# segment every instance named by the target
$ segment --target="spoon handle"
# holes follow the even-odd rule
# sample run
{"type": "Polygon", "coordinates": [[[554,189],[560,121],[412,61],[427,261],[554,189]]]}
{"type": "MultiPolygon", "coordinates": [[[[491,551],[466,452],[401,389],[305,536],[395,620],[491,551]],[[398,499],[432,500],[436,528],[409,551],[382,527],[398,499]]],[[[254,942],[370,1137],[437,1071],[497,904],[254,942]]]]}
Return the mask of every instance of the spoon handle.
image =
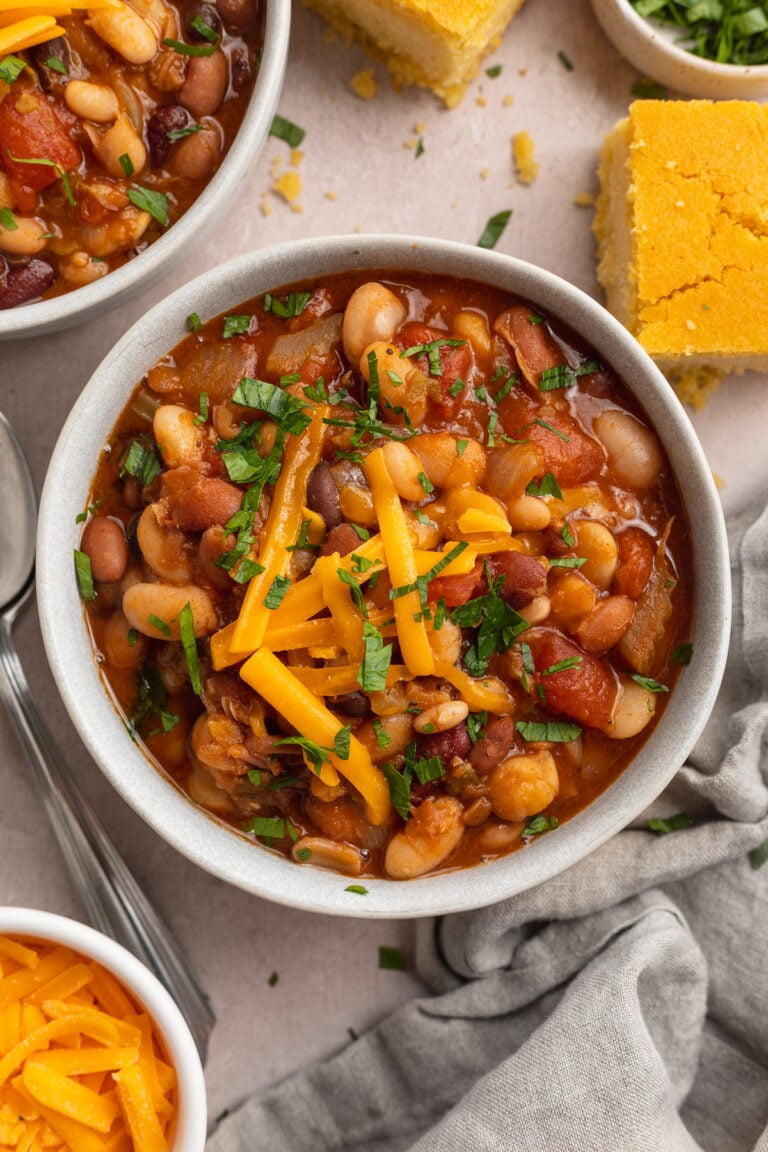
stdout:
{"type": "Polygon", "coordinates": [[[87,800],[82,796],[61,756],[44,721],[33,702],[31,692],[14,647],[9,619],[0,617],[0,698],[5,704],[30,763],[44,806],[91,925],[124,945],[153,971],[177,1002],[188,1023],[203,1061],[206,1057],[208,1038],[216,1020],[207,998],[168,929],[131,874],[87,800]]]}

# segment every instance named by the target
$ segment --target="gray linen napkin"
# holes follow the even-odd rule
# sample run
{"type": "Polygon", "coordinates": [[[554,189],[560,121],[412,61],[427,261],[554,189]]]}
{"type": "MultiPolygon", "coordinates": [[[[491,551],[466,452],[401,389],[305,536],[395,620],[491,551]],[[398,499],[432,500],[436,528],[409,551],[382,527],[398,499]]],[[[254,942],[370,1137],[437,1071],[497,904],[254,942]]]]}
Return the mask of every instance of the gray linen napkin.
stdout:
{"type": "Polygon", "coordinates": [[[435,995],[408,1004],[334,1058],[300,1073],[249,1102],[221,1123],[206,1152],[549,1152],[657,1152],[768,1152],[768,870],[753,870],[748,854],[768,838],[768,511],[761,508],[734,519],[730,531],[734,592],[734,626],[728,669],[714,713],[689,762],[643,818],[562,876],[491,908],[419,924],[417,969],[435,995]],[[695,818],[695,826],[665,836],[647,831],[647,817],[685,810],[695,818]]]}

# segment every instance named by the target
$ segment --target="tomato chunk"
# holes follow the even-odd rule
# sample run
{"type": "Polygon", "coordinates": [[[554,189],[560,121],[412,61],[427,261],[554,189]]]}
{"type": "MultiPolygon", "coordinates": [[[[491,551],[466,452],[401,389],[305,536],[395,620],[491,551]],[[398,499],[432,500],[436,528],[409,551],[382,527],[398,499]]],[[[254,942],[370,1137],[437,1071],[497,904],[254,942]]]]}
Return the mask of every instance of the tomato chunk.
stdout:
{"type": "Polygon", "coordinates": [[[0,104],[0,159],[10,178],[15,197],[22,211],[35,210],[37,193],[59,179],[61,170],[68,171],[78,166],[81,160],[80,149],[70,138],[51,106],[42,94],[29,87],[17,84],[0,104]],[[13,157],[22,161],[35,159],[51,161],[51,164],[16,163],[13,157]]]}
{"type": "Polygon", "coordinates": [[[607,731],[610,725],[617,692],[617,681],[610,667],[553,629],[539,628],[527,631],[522,638],[530,647],[536,672],[531,678],[533,690],[537,695],[540,685],[545,695],[547,710],[563,713],[585,726],[607,731]],[[579,661],[571,667],[550,671],[566,660],[579,661]]]}
{"type": "Polygon", "coordinates": [[[650,536],[638,527],[631,526],[616,536],[619,562],[614,578],[614,586],[617,591],[635,600],[641,595],[649,580],[653,566],[655,545],[650,536]]]}
{"type": "Polygon", "coordinates": [[[443,599],[448,609],[463,605],[473,596],[482,576],[482,568],[478,563],[469,574],[440,577],[439,575],[428,584],[428,592],[429,600],[433,602],[443,599]]]}
{"type": "Polygon", "coordinates": [[[458,379],[469,384],[473,366],[473,353],[466,341],[452,347],[447,341],[451,339],[450,333],[418,323],[409,323],[402,328],[395,340],[396,346],[403,350],[440,341],[446,341],[436,349],[439,358],[440,374],[435,373],[426,353],[413,356],[413,361],[431,382],[430,397],[441,418],[448,419],[461,408],[464,389],[459,390],[454,397],[450,392],[458,379]]]}

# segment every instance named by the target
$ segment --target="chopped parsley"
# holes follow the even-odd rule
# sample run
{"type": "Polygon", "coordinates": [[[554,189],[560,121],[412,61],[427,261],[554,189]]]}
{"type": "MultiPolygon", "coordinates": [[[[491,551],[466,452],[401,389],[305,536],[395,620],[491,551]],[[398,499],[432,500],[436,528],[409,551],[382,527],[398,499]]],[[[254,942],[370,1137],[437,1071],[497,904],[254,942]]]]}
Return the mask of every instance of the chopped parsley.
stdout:
{"type": "Polygon", "coordinates": [[[7,231],[14,231],[19,228],[12,210],[7,207],[0,208],[0,226],[7,231]]]}
{"type": "Polygon", "coordinates": [[[574,65],[564,51],[560,50],[558,53],[558,58],[563,66],[567,71],[574,71],[574,65]]]}
{"type": "Polygon", "coordinates": [[[466,385],[464,380],[457,376],[448,389],[448,393],[452,398],[456,398],[464,389],[466,385]]]}
{"type": "Polygon", "coordinates": [[[414,154],[414,158],[418,158],[424,154],[425,150],[423,140],[423,138],[419,138],[414,154]]]}
{"type": "Polygon", "coordinates": [[[476,640],[464,654],[464,664],[471,676],[480,677],[486,674],[490,657],[497,652],[502,653],[508,650],[519,635],[530,627],[528,622],[498,595],[505,579],[501,577],[490,585],[490,591],[484,595],[472,599],[451,611],[451,621],[458,626],[478,629],[476,640]]]}
{"type": "Polygon", "coordinates": [[[482,234],[477,242],[477,246],[486,249],[493,249],[503,233],[512,215],[512,210],[510,209],[501,212],[491,217],[488,221],[482,234]]]}
{"type": "Polygon", "coordinates": [[[126,178],[130,178],[135,172],[135,167],[129,153],[123,153],[118,158],[121,167],[126,178]]]}
{"type": "Polygon", "coordinates": [[[202,688],[201,674],[194,625],[194,617],[189,600],[184,606],[179,614],[178,620],[180,632],[180,638],[186,661],[192,688],[196,695],[200,695],[202,688]]]}
{"type": "Polygon", "coordinates": [[[541,677],[549,676],[564,671],[579,667],[583,663],[583,658],[579,655],[566,658],[542,670],[541,677]]]}
{"type": "Polygon", "coordinates": [[[410,773],[400,772],[391,762],[386,762],[381,767],[389,788],[391,803],[403,820],[407,821],[410,817],[410,790],[411,778],[410,773]]]}
{"type": "Polygon", "coordinates": [[[364,527],[355,523],[351,523],[350,525],[362,541],[366,541],[370,539],[370,531],[364,527]]]}
{"type": "Polygon", "coordinates": [[[488,721],[488,711],[481,711],[474,713],[469,713],[467,717],[467,726],[468,734],[472,744],[475,744],[482,734],[488,721]]]}
{"type": "Polygon", "coordinates": [[[298,436],[310,425],[311,419],[304,402],[278,387],[266,381],[244,377],[233,394],[233,401],[238,404],[267,413],[283,429],[288,433],[298,436]]]}
{"type": "Polygon", "coordinates": [[[223,330],[222,334],[224,339],[229,339],[236,335],[247,334],[250,328],[252,317],[249,315],[241,315],[229,315],[224,318],[223,330]]]}
{"type": "Polygon", "coordinates": [[[186,325],[190,332],[197,332],[201,330],[203,326],[203,324],[199,316],[196,312],[193,312],[188,315],[186,319],[186,325]]]}
{"type": "Polygon", "coordinates": [[[460,541],[448,552],[443,554],[442,559],[430,568],[428,572],[417,577],[416,581],[410,584],[396,587],[390,590],[390,599],[395,600],[414,591],[418,591],[422,608],[426,610],[428,602],[428,584],[434,579],[455,559],[468,547],[468,542],[460,541]]]}
{"type": "Polygon", "coordinates": [[[691,661],[694,649],[693,643],[685,642],[677,646],[673,651],[670,658],[675,663],[681,665],[688,665],[691,661]]]}
{"type": "Polygon", "coordinates": [[[311,858],[312,853],[310,848],[306,847],[301,848],[296,850],[295,854],[298,860],[305,862],[311,858]]]}
{"type": "Polygon", "coordinates": [[[179,717],[166,709],[167,691],[156,668],[146,663],[140,667],[137,674],[138,700],[127,725],[131,738],[135,740],[141,728],[150,717],[156,717],[161,726],[146,733],[147,736],[170,732],[179,721],[179,717]]]}
{"type": "Polygon", "coordinates": [[[759,870],[768,860],[768,839],[751,851],[749,855],[750,862],[752,870],[759,870]]]}
{"type": "Polygon", "coordinates": [[[440,352],[440,348],[447,346],[453,348],[466,345],[466,341],[459,339],[439,338],[430,342],[412,346],[400,352],[401,358],[409,358],[426,354],[428,362],[430,376],[437,377],[442,377],[442,364],[440,352]]]}
{"type": "Polygon", "coordinates": [[[194,424],[198,426],[206,422],[208,418],[209,410],[208,392],[201,391],[199,395],[199,412],[194,419],[194,424]]]}
{"type": "Polygon", "coordinates": [[[392,737],[385,731],[382,720],[378,718],[373,721],[372,726],[377,745],[380,749],[385,750],[392,742],[392,737]]]}
{"type": "Polygon", "coordinates": [[[267,982],[270,987],[276,986],[279,981],[279,974],[275,971],[271,973],[271,974],[267,982]]]}
{"type": "Polygon", "coordinates": [[[522,833],[522,837],[524,840],[557,828],[559,822],[555,816],[549,817],[539,814],[529,819],[522,833]]]}
{"type": "Polygon", "coordinates": [[[574,547],[576,542],[573,533],[570,528],[569,524],[565,522],[560,533],[561,537],[569,547],[574,547]]]}
{"type": "Polygon", "coordinates": [[[26,66],[24,61],[15,55],[9,55],[0,60],[0,81],[10,85],[14,83],[26,66]]]}
{"type": "Polygon", "coordinates": [[[194,124],[178,129],[173,129],[166,132],[166,136],[169,141],[174,142],[196,133],[202,131],[204,125],[198,124],[194,124]]]}
{"type": "MultiPolygon", "coordinates": [[[[59,164],[47,158],[22,158],[13,156],[7,149],[9,158],[15,163],[23,164],[38,165],[54,168],[58,176],[61,181],[65,196],[70,206],[75,207],[75,200],[66,170],[59,164]]],[[[5,64],[10,58],[6,58],[5,64]]],[[[0,73],[2,70],[2,66],[0,66],[0,73]]]]}
{"type": "Polygon", "coordinates": [[[420,485],[427,495],[431,494],[434,490],[434,486],[429,479],[425,472],[423,471],[419,473],[417,478],[420,485]]]}
{"type": "Polygon", "coordinates": [[[540,388],[542,392],[557,390],[575,386],[579,377],[593,374],[599,370],[599,364],[594,360],[586,360],[573,370],[569,364],[560,364],[544,370],[541,375],[540,388]]]}
{"type": "Polygon", "coordinates": [[[132,442],[122,468],[123,473],[127,472],[137,478],[143,487],[150,485],[163,468],[156,452],[138,439],[132,442]]]}
{"type": "Polygon", "coordinates": [[[316,774],[320,773],[322,766],[329,761],[332,749],[319,745],[306,736],[283,737],[275,743],[279,745],[295,745],[301,748],[316,774]]]}
{"type": "Polygon", "coordinates": [[[147,622],[164,636],[167,638],[171,636],[171,630],[169,624],[156,615],[154,614],[150,614],[147,622]]]}
{"type": "Polygon", "coordinates": [[[549,560],[550,567],[576,569],[583,567],[587,562],[587,557],[566,557],[562,558],[553,558],[549,560]]]}
{"type": "Polygon", "coordinates": [[[518,721],[515,726],[526,742],[541,742],[570,743],[581,735],[581,728],[576,724],[565,722],[518,721]]]}
{"type": "Polygon", "coordinates": [[[284,319],[299,317],[311,299],[311,293],[289,293],[282,302],[271,294],[266,292],[263,303],[264,310],[284,319]]]}
{"type": "Polygon", "coordinates": [[[284,839],[286,835],[286,820],[282,817],[271,817],[255,816],[245,824],[244,831],[269,841],[273,839],[284,839]]]}
{"type": "Polygon", "coordinates": [[[360,895],[367,895],[369,890],[362,885],[356,884],[352,884],[345,887],[344,891],[360,895]]]}
{"type": "Polygon", "coordinates": [[[669,692],[669,688],[655,679],[638,674],[630,674],[630,678],[647,691],[653,693],[664,693],[669,692]]]}
{"type": "Polygon", "coordinates": [[[163,39],[163,45],[172,48],[177,54],[189,57],[211,57],[215,51],[219,39],[218,34],[209,29],[216,38],[216,42],[202,45],[197,44],[193,45],[185,42],[170,38],[163,39]]]}
{"type": "Polygon", "coordinates": [[[275,576],[263,602],[266,607],[271,610],[277,609],[280,605],[291,583],[289,578],[279,574],[275,576]]]}
{"type": "Polygon", "coordinates": [[[503,68],[503,64],[498,64],[493,66],[486,69],[486,74],[489,78],[494,79],[501,75],[503,68]]]}
{"type": "Polygon", "coordinates": [[[535,480],[531,480],[526,489],[527,494],[537,497],[551,496],[559,500],[563,499],[562,492],[554,476],[551,472],[547,472],[542,477],[541,481],[537,484],[535,480]]]}
{"type": "Polygon", "coordinates": [[[83,600],[92,600],[96,598],[96,593],[94,588],[91,561],[89,555],[75,548],[74,555],[75,571],[80,595],[83,600]]]}
{"type": "Polygon", "coordinates": [[[299,148],[306,134],[304,130],[289,120],[278,114],[273,117],[269,132],[268,134],[284,141],[293,149],[299,148]]]}
{"type": "Polygon", "coordinates": [[[537,417],[533,422],[549,431],[565,442],[569,442],[571,438],[544,420],[537,417]]]}
{"type": "Polygon", "coordinates": [[[389,946],[379,946],[378,953],[378,965],[380,969],[405,971],[407,968],[406,959],[401,949],[389,946]]]}
{"type": "Polygon", "coordinates": [[[690,827],[694,822],[692,817],[684,811],[667,818],[652,818],[648,820],[648,828],[653,831],[659,834],[666,834],[690,827]]]}
{"type": "Polygon", "coordinates": [[[168,198],[165,194],[134,184],[128,189],[127,194],[130,201],[141,210],[147,212],[162,227],[166,227],[169,221],[168,210],[168,198]]]}
{"type": "Polygon", "coordinates": [[[651,17],[661,23],[682,29],[680,44],[692,54],[722,64],[749,65],[760,65],[768,63],[768,14],[764,4],[752,0],[638,0],[631,0],[632,6],[641,17],[651,17]]]}
{"type": "Polygon", "coordinates": [[[351,735],[351,724],[349,723],[337,732],[334,738],[334,754],[342,760],[348,760],[350,755],[351,735]]]}
{"type": "Polygon", "coordinates": [[[392,644],[384,645],[381,633],[367,620],[363,620],[363,632],[364,650],[357,676],[357,681],[364,692],[383,691],[386,687],[387,674],[390,665],[392,653],[392,644]]]}

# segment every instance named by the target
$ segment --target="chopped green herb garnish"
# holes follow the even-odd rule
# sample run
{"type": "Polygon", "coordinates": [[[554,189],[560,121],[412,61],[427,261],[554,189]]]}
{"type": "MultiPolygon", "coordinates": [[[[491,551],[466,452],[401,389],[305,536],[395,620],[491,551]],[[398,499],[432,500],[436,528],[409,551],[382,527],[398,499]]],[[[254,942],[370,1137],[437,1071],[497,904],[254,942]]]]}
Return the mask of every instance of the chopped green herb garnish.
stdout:
{"type": "Polygon", "coordinates": [[[180,637],[190,678],[192,688],[196,695],[200,695],[202,688],[201,674],[196,640],[193,613],[189,600],[184,606],[179,614],[178,620],[180,632],[180,637]]]}
{"type": "Polygon", "coordinates": [[[540,382],[540,390],[544,392],[575,386],[577,382],[576,374],[572,368],[566,364],[560,364],[543,370],[540,382]]]}
{"type": "Polygon", "coordinates": [[[558,58],[562,64],[564,68],[568,71],[574,71],[574,65],[563,50],[558,51],[558,58]]]}
{"type": "Polygon", "coordinates": [[[751,851],[749,855],[750,862],[752,870],[759,870],[768,860],[768,839],[751,851]]]}
{"type": "Polygon", "coordinates": [[[301,736],[285,737],[274,742],[279,745],[295,745],[301,748],[305,756],[312,766],[314,771],[318,775],[323,765],[329,761],[332,750],[320,745],[308,738],[301,736]]]}
{"type": "Polygon", "coordinates": [[[418,590],[422,609],[427,609],[428,593],[428,584],[434,579],[455,559],[468,547],[468,542],[460,541],[446,553],[442,557],[428,572],[417,577],[416,581],[410,584],[391,589],[390,594],[390,600],[396,599],[418,590]]]}
{"type": "Polygon", "coordinates": [[[308,413],[306,405],[297,397],[266,381],[244,377],[233,394],[233,402],[268,414],[283,429],[288,433],[298,436],[311,424],[311,417],[308,413]]]}
{"type": "Polygon", "coordinates": [[[0,63],[0,81],[10,85],[14,83],[26,66],[24,61],[15,55],[7,55],[0,63]]]}
{"type": "Polygon", "coordinates": [[[261,771],[257,769],[249,769],[246,774],[249,781],[252,785],[258,789],[261,788],[261,771]]]}
{"type": "Polygon", "coordinates": [[[381,767],[389,788],[391,803],[402,819],[407,821],[410,817],[410,787],[411,779],[410,774],[401,773],[392,763],[386,762],[381,767]]]}
{"type": "Polygon", "coordinates": [[[436,603],[433,621],[433,631],[438,631],[442,628],[447,615],[447,605],[444,598],[440,598],[436,603]]]}
{"type": "Polygon", "coordinates": [[[142,665],[137,674],[138,700],[127,725],[131,738],[135,740],[141,727],[149,717],[154,716],[160,721],[160,727],[147,732],[147,736],[170,732],[179,721],[179,717],[166,709],[167,691],[156,668],[150,665],[142,665]]]}
{"type": "Polygon", "coordinates": [[[310,859],[312,854],[311,849],[307,847],[302,847],[304,848],[297,849],[295,853],[296,856],[300,861],[305,862],[310,859]]]}
{"type": "Polygon", "coordinates": [[[630,674],[630,678],[647,691],[653,693],[664,693],[669,692],[669,688],[655,679],[637,674],[630,674]]]}
{"type": "Polygon", "coordinates": [[[413,513],[414,516],[420,524],[427,526],[436,527],[435,523],[429,517],[423,509],[415,509],[413,513]]]}
{"type": "Polygon", "coordinates": [[[565,442],[569,442],[571,438],[555,427],[542,419],[537,417],[533,422],[551,432],[563,441],[565,442]]]}
{"type": "Polygon", "coordinates": [[[89,555],[82,551],[75,549],[74,553],[75,571],[80,595],[83,600],[92,600],[96,598],[96,593],[94,589],[91,561],[89,555]]]}
{"type": "Polygon", "coordinates": [[[459,377],[456,377],[452,384],[448,387],[448,393],[452,398],[456,398],[465,388],[465,381],[459,377]]]}
{"type": "Polygon", "coordinates": [[[14,163],[36,165],[54,168],[60,178],[66,199],[70,206],[75,207],[75,199],[73,195],[70,182],[66,171],[61,165],[47,158],[22,158],[13,156],[8,149],[7,151],[9,157],[14,163]]]}
{"type": "Polygon", "coordinates": [[[382,720],[378,718],[373,721],[372,726],[377,745],[380,749],[385,750],[392,742],[392,738],[384,729],[382,720]]]}
{"type": "Polygon", "coordinates": [[[419,138],[414,154],[414,158],[418,158],[424,154],[425,150],[423,140],[423,138],[419,138]]]}
{"type": "Polygon", "coordinates": [[[442,376],[442,363],[440,353],[441,347],[457,347],[466,345],[466,341],[458,339],[439,338],[430,342],[412,346],[400,352],[400,358],[409,358],[426,354],[428,361],[430,375],[436,377],[442,376]]]}
{"type": "Polygon", "coordinates": [[[334,739],[334,754],[342,760],[348,760],[350,755],[351,733],[351,724],[348,723],[337,732],[334,739]]]}
{"type": "Polygon", "coordinates": [[[564,722],[517,721],[516,726],[523,739],[529,742],[544,742],[569,743],[578,738],[582,730],[578,725],[564,722]]]}
{"type": "Polygon", "coordinates": [[[215,44],[198,45],[194,45],[171,38],[167,38],[163,40],[163,45],[171,48],[180,55],[191,57],[211,57],[215,51],[215,44]]]}
{"type": "Polygon", "coordinates": [[[244,831],[265,839],[284,839],[286,834],[286,820],[281,817],[271,817],[255,816],[244,826],[244,831]]]}
{"type": "Polygon", "coordinates": [[[127,152],[119,156],[119,162],[125,176],[129,179],[135,172],[135,167],[131,158],[127,152]]]}
{"type": "Polygon", "coordinates": [[[587,562],[587,557],[566,557],[562,558],[553,558],[549,560],[550,567],[576,569],[583,567],[587,562]]]}
{"type": "Polygon", "coordinates": [[[529,819],[521,835],[524,840],[557,828],[559,823],[555,816],[549,817],[539,814],[529,819]]]}
{"type": "Polygon", "coordinates": [[[269,134],[287,143],[291,148],[295,149],[300,146],[306,134],[304,130],[295,124],[280,115],[275,115],[270,126],[269,134]]]}
{"type": "Polygon", "coordinates": [[[675,663],[681,665],[688,665],[691,661],[694,648],[693,643],[687,642],[679,645],[672,651],[670,659],[675,663]]]}
{"type": "Polygon", "coordinates": [[[137,439],[132,442],[124,462],[122,471],[135,476],[143,486],[150,485],[163,468],[155,451],[137,439]]]}
{"type": "Polygon", "coordinates": [[[364,692],[383,691],[386,687],[387,674],[390,665],[392,653],[392,644],[384,645],[381,633],[367,620],[363,620],[363,632],[364,650],[357,676],[357,681],[364,692]]]}
{"type": "Polygon", "coordinates": [[[406,970],[407,966],[405,957],[402,951],[398,948],[386,946],[380,946],[378,950],[379,958],[379,969],[402,970],[406,970]]]}
{"type": "Polygon", "coordinates": [[[275,970],[270,976],[267,982],[270,987],[274,987],[279,981],[279,975],[275,970]]]}
{"type": "Polygon", "coordinates": [[[680,28],[682,32],[679,42],[691,54],[723,64],[733,64],[743,66],[768,64],[768,14],[765,3],[757,3],[753,0],[631,0],[633,8],[641,17],[651,17],[663,24],[680,28]]]}
{"type": "Polygon", "coordinates": [[[191,332],[196,332],[202,329],[203,324],[199,316],[195,311],[187,316],[186,321],[186,325],[191,332]]]}
{"type": "Polygon", "coordinates": [[[548,676],[578,667],[582,664],[583,659],[580,655],[566,658],[542,670],[541,676],[548,676]]]}
{"type": "Polygon", "coordinates": [[[565,543],[570,547],[575,547],[575,538],[567,522],[564,524],[560,534],[565,543]]]}
{"type": "Polygon", "coordinates": [[[138,639],[139,633],[135,628],[131,628],[127,635],[128,644],[133,648],[136,644],[138,639]]]}
{"type": "MultiPolygon", "coordinates": [[[[316,403],[326,403],[329,398],[324,380],[321,376],[314,385],[308,385],[303,388],[304,395],[310,400],[316,403]]],[[[285,383],[288,378],[281,378],[281,384],[285,383]]],[[[296,381],[300,380],[299,376],[296,381]]]]}
{"type": "Polygon", "coordinates": [[[209,410],[208,393],[202,390],[199,395],[199,412],[194,419],[194,424],[198,426],[206,422],[208,418],[209,410]]]}
{"type": "Polygon", "coordinates": [[[18,229],[18,225],[12,211],[6,207],[0,208],[0,226],[7,231],[14,231],[18,229]]]}
{"type": "Polygon", "coordinates": [[[647,821],[649,829],[660,834],[665,834],[690,827],[693,823],[693,818],[685,812],[681,812],[667,818],[652,818],[647,821]]]}
{"type": "Polygon", "coordinates": [[[168,198],[165,194],[148,189],[138,185],[133,185],[127,193],[129,199],[136,207],[152,216],[164,228],[168,223],[168,198]]]}
{"type": "Polygon", "coordinates": [[[350,525],[362,541],[366,541],[370,539],[370,531],[364,527],[355,523],[351,523],[350,525]]]}
{"type": "Polygon", "coordinates": [[[500,212],[489,219],[481,236],[476,245],[486,249],[493,249],[503,233],[512,215],[512,209],[500,212]]]}
{"type": "Polygon", "coordinates": [[[429,479],[425,472],[423,471],[419,473],[417,478],[422,488],[427,495],[431,494],[434,490],[434,486],[429,479]]]}
{"type": "Polygon", "coordinates": [[[364,895],[368,894],[368,889],[361,885],[355,884],[346,886],[344,890],[351,893],[355,894],[364,895]]]}
{"type": "Polygon", "coordinates": [[[311,293],[289,293],[282,302],[271,294],[266,292],[263,303],[264,311],[269,311],[281,318],[286,319],[298,317],[306,307],[312,297],[311,293]]]}
{"type": "Polygon", "coordinates": [[[263,602],[266,607],[271,610],[277,609],[280,605],[291,583],[290,578],[278,574],[275,577],[265,597],[263,602]]]}
{"type": "Polygon", "coordinates": [[[250,328],[252,317],[249,315],[231,315],[225,317],[224,321],[222,334],[224,339],[229,339],[236,335],[247,334],[250,328]]]}
{"type": "Polygon", "coordinates": [[[501,75],[503,68],[503,64],[498,64],[493,66],[486,69],[486,75],[490,78],[494,79],[501,75]]]}
{"type": "Polygon", "coordinates": [[[457,455],[460,459],[462,457],[468,445],[469,441],[465,439],[460,439],[456,441],[456,449],[457,455]]]}
{"type": "Polygon", "coordinates": [[[171,633],[171,629],[167,622],[163,620],[155,614],[150,614],[148,617],[148,623],[166,637],[170,637],[171,633]]]}
{"type": "Polygon", "coordinates": [[[508,650],[520,634],[529,628],[529,623],[502,599],[499,593],[505,579],[501,577],[495,581],[489,581],[490,591],[485,595],[472,599],[451,611],[451,621],[459,626],[478,629],[476,640],[464,654],[464,663],[470,675],[478,677],[486,674],[490,657],[496,652],[502,653],[508,650]]]}
{"type": "Polygon", "coordinates": [[[472,743],[475,744],[482,734],[488,721],[488,711],[479,711],[481,712],[471,713],[467,716],[467,726],[468,734],[472,743]]]}
{"type": "Polygon", "coordinates": [[[632,86],[631,91],[632,95],[640,99],[648,99],[665,100],[669,98],[668,89],[662,85],[648,79],[642,79],[635,82],[632,86]]]}
{"type": "Polygon", "coordinates": [[[530,495],[538,497],[551,496],[559,500],[563,499],[562,492],[553,474],[549,472],[542,477],[541,481],[537,484],[535,480],[531,481],[526,488],[526,493],[530,495]]]}
{"type": "Polygon", "coordinates": [[[202,131],[204,125],[198,124],[194,124],[178,129],[173,129],[166,132],[166,136],[169,141],[174,142],[196,133],[202,131]]]}

